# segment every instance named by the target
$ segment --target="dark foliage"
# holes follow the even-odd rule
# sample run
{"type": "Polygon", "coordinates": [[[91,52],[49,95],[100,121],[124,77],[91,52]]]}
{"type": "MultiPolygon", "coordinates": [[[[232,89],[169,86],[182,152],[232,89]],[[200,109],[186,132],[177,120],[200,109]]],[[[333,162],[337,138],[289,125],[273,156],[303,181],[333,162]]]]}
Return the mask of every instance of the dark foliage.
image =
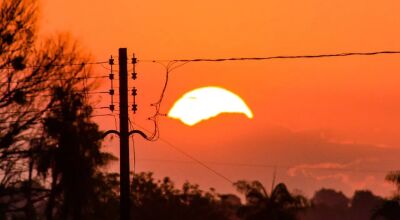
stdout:
{"type": "MultiPolygon", "coordinates": [[[[76,152],[77,147],[71,147],[61,150],[43,146],[56,146],[75,145],[72,140],[79,141],[79,145],[92,149],[81,152],[90,160],[97,159],[95,149],[99,147],[99,138],[101,134],[98,130],[97,125],[79,117],[81,111],[86,111],[86,118],[90,117],[90,111],[87,111],[87,103],[82,102],[83,98],[71,97],[73,92],[81,89],[83,80],[80,76],[86,75],[89,70],[82,65],[69,65],[72,63],[77,64],[86,62],[87,58],[66,35],[62,35],[47,39],[38,39],[36,26],[37,4],[36,0],[5,0],[0,2],[0,210],[2,216],[24,216],[29,219],[36,219],[36,211],[43,209],[45,200],[56,191],[60,193],[69,190],[78,190],[82,189],[76,186],[72,187],[76,173],[70,173],[66,174],[71,182],[66,180],[56,189],[45,184],[48,178],[41,179],[36,174],[43,174],[54,165],[66,164],[65,158],[60,156],[55,158],[55,154],[76,152]],[[58,123],[68,129],[69,134],[74,135],[73,128],[79,128],[78,132],[86,132],[86,138],[76,139],[72,136],[68,139],[62,136],[58,138],[56,132],[62,133],[60,127],[54,126],[58,123]],[[75,111],[58,113],[54,110],[68,105],[72,105],[80,109],[75,111]],[[65,94],[61,103],[60,91],[65,94]],[[67,126],[75,123],[76,127],[67,126]],[[56,118],[64,122],[53,120],[56,118]],[[46,156],[48,160],[44,163],[46,156]]],[[[89,163],[82,161],[69,160],[70,164],[76,165],[72,171],[85,166],[85,171],[95,172],[90,166],[96,166],[105,162],[97,161],[89,163]]],[[[58,178],[59,174],[52,176],[58,178]]],[[[94,175],[90,175],[86,178],[90,178],[94,175]]]]}
{"type": "Polygon", "coordinates": [[[292,195],[287,189],[285,184],[281,183],[276,186],[269,195],[262,184],[258,181],[248,182],[244,181],[240,181],[235,184],[239,192],[243,193],[246,197],[246,205],[242,206],[238,211],[238,216],[243,219],[250,220],[266,219],[277,220],[289,220],[296,219],[298,212],[306,208],[308,204],[306,199],[302,196],[298,195],[292,195]]]}
{"type": "Polygon", "coordinates": [[[0,2],[0,124],[0,185],[5,188],[11,187],[20,180],[22,174],[31,171],[29,158],[32,153],[31,147],[32,141],[40,133],[41,119],[53,105],[53,96],[51,96],[49,88],[67,84],[77,86],[82,84],[76,79],[76,75],[83,74],[83,66],[66,66],[65,63],[80,63],[86,61],[74,44],[65,35],[45,40],[39,40],[36,36],[37,31],[36,27],[37,5],[35,0],[5,0],[0,2]]]}
{"type": "Polygon", "coordinates": [[[175,188],[174,185],[170,179],[166,177],[161,181],[155,181],[151,173],[142,173],[134,175],[132,186],[132,199],[133,203],[132,212],[133,219],[141,219],[145,220],[162,219],[176,220],[183,219],[211,219],[227,219],[226,213],[224,213],[217,195],[213,192],[204,192],[200,190],[198,185],[194,185],[187,183],[184,184],[180,190],[175,188]]]}
{"type": "Polygon", "coordinates": [[[314,196],[311,200],[311,207],[303,212],[300,219],[309,220],[316,220],[320,219],[331,220],[341,219],[358,220],[369,220],[372,218],[373,214],[378,207],[385,201],[381,198],[372,194],[370,191],[356,191],[352,199],[347,198],[342,192],[338,192],[332,189],[322,189],[317,191],[314,196]]]}
{"type": "Polygon", "coordinates": [[[372,220],[395,220],[400,219],[400,171],[398,170],[396,171],[392,171],[387,174],[385,178],[385,180],[390,182],[394,184],[396,187],[396,191],[394,195],[391,199],[385,201],[374,211],[372,220]]]}
{"type": "Polygon", "coordinates": [[[54,209],[56,205],[56,201],[61,202],[59,218],[64,219],[86,219],[96,211],[92,208],[92,204],[97,198],[96,185],[101,175],[97,174],[99,168],[107,164],[114,157],[100,151],[102,137],[102,133],[98,130],[98,125],[90,121],[91,107],[85,104],[83,96],[77,93],[69,86],[54,89],[54,106],[44,119],[44,132],[42,136],[42,144],[37,146],[34,150],[42,153],[37,155],[35,162],[37,170],[39,175],[45,178],[50,174],[51,178],[51,189],[46,210],[48,220],[52,218],[54,209]]]}
{"type": "Polygon", "coordinates": [[[389,200],[387,201],[386,201],[377,209],[373,215],[372,220],[396,220],[400,219],[400,207],[399,200],[389,200]]]}

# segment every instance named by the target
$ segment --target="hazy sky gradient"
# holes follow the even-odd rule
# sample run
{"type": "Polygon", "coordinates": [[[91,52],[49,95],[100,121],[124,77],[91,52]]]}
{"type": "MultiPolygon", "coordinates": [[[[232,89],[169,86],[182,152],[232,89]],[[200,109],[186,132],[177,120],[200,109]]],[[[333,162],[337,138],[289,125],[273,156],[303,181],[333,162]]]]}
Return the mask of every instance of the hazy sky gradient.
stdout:
{"type": "MultiPolygon", "coordinates": [[[[163,109],[165,113],[179,97],[192,89],[204,86],[221,86],[241,96],[253,111],[255,119],[249,120],[241,115],[225,115],[202,123],[192,128],[168,118],[161,119],[161,136],[202,161],[241,164],[260,164],[272,166],[238,166],[209,163],[210,166],[232,179],[259,179],[269,187],[271,183],[273,165],[278,167],[278,181],[286,181],[291,189],[300,188],[309,196],[320,187],[332,187],[342,190],[349,195],[355,189],[371,189],[382,195],[388,195],[394,188],[383,181],[385,171],[399,167],[400,122],[399,55],[372,57],[329,58],[314,60],[286,60],[188,64],[172,73],[163,109]]],[[[41,29],[43,34],[55,31],[68,31],[90,51],[96,61],[105,61],[112,54],[116,56],[119,47],[126,47],[140,59],[210,58],[309,54],[400,49],[400,18],[398,14],[400,2],[393,0],[374,1],[370,0],[336,1],[305,0],[301,1],[281,0],[229,1],[183,1],[179,0],[163,1],[143,1],[67,0],[59,1],[41,0],[41,29]]],[[[181,162],[189,160],[161,142],[147,143],[137,138],[137,161],[136,166],[138,171],[152,170],[159,176],[169,175],[180,183],[186,179],[198,183],[204,187],[214,186],[220,191],[232,191],[231,186],[225,181],[196,164],[181,162]]],[[[138,64],[139,111],[134,120],[151,130],[151,124],[145,120],[153,111],[149,105],[157,99],[164,79],[163,70],[160,66],[150,63],[138,64]]],[[[99,118],[102,129],[115,129],[114,118],[99,118]]],[[[104,95],[93,99],[100,100],[100,106],[108,105],[109,97],[104,95]]],[[[114,139],[107,147],[117,153],[118,141],[114,139]]],[[[94,69],[98,75],[108,74],[106,69],[99,67],[94,69]]],[[[108,90],[109,81],[101,82],[100,89],[108,90]]]]}

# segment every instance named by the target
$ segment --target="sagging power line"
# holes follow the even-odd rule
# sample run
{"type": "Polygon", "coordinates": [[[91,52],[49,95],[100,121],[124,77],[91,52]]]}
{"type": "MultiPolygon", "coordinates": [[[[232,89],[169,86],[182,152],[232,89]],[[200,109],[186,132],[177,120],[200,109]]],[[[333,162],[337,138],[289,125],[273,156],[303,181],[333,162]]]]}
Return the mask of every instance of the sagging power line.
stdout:
{"type": "Polygon", "coordinates": [[[159,60],[155,59],[145,60],[137,60],[140,62],[214,62],[237,61],[253,61],[267,60],[280,59],[307,59],[326,58],[335,57],[358,56],[370,56],[388,54],[400,54],[400,51],[394,50],[390,50],[386,51],[382,51],[364,52],[345,52],[341,53],[323,54],[296,55],[282,55],[278,56],[256,57],[243,57],[221,58],[207,58],[185,59],[181,59],[159,60]]]}

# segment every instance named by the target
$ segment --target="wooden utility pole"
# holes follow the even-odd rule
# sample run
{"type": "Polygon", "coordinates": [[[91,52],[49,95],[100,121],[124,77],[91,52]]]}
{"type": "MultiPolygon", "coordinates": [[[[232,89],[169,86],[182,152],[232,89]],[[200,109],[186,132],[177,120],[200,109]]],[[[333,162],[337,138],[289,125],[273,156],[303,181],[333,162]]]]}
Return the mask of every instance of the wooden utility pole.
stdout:
{"type": "MultiPolygon", "coordinates": [[[[128,78],[127,74],[128,70],[127,65],[127,48],[119,48],[119,86],[120,118],[120,131],[114,130],[108,130],[103,134],[103,138],[110,134],[117,134],[120,138],[120,220],[130,220],[130,176],[129,153],[129,136],[131,135],[138,134],[148,141],[148,138],[145,133],[139,130],[134,130],[129,131],[128,125],[129,121],[128,114],[128,78]]],[[[136,88],[133,88],[132,90],[134,98],[132,109],[135,114],[137,107],[135,100],[136,92],[136,88]]],[[[132,77],[135,81],[137,73],[136,72],[132,72],[132,77]]],[[[137,58],[133,57],[132,64],[136,64],[136,59],[137,58]]],[[[113,103],[110,106],[110,110],[113,111],[114,110],[113,103]]],[[[111,56],[110,65],[113,65],[113,61],[111,56]]],[[[110,95],[113,94],[113,88],[111,90],[110,95]]],[[[110,76],[111,81],[114,78],[110,76]]]]}
{"type": "Polygon", "coordinates": [[[121,213],[120,220],[129,220],[130,218],[130,176],[129,153],[129,139],[128,116],[128,81],[127,74],[128,70],[127,65],[127,48],[119,48],[119,85],[120,119],[120,215],[121,213]]]}

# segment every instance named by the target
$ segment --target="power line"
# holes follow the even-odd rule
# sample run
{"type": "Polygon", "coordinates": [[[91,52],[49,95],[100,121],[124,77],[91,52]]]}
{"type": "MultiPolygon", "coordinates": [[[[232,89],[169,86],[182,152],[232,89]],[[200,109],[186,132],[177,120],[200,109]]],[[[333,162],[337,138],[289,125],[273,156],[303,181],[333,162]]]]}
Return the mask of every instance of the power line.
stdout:
{"type": "Polygon", "coordinates": [[[155,141],[159,138],[159,133],[158,118],[165,115],[160,112],[164,97],[168,86],[169,80],[169,75],[172,71],[185,65],[192,62],[214,62],[237,61],[257,61],[279,59],[306,59],[327,58],[336,57],[359,56],[369,56],[387,54],[400,54],[400,51],[386,51],[364,52],[350,52],[342,53],[322,54],[300,55],[279,56],[257,57],[216,58],[184,59],[158,60],[155,59],[151,60],[138,60],[138,62],[149,62],[156,63],[162,65],[165,69],[165,79],[163,87],[161,93],[160,97],[157,102],[151,104],[155,109],[155,113],[148,119],[153,121],[155,128],[154,132],[149,140],[155,141]]]}
{"type": "MultiPolygon", "coordinates": [[[[132,134],[131,137],[130,135],[132,143],[133,157],[133,174],[135,174],[136,170],[136,151],[134,139],[132,134]]],[[[132,123],[130,119],[129,118],[128,116],[129,125],[131,130],[135,129],[134,128],[132,123]]]]}
{"type": "MultiPolygon", "coordinates": [[[[224,161],[203,161],[208,164],[212,164],[221,166],[238,167],[263,168],[274,169],[272,168],[287,169],[285,170],[294,169],[305,169],[310,170],[329,171],[333,172],[338,171],[346,172],[373,173],[382,173],[386,174],[389,170],[367,169],[344,168],[340,168],[318,167],[301,167],[297,168],[296,166],[280,166],[268,164],[246,163],[222,162],[224,161]]],[[[172,163],[196,163],[192,161],[177,160],[161,159],[145,158],[141,158],[138,160],[144,161],[148,161],[172,163]]]]}
{"type": "Polygon", "coordinates": [[[96,92],[87,92],[83,91],[80,93],[89,94],[109,94],[109,92],[104,92],[106,91],[100,92],[102,91],[96,92]]]}
{"type": "MultiPolygon", "coordinates": [[[[44,113],[49,112],[56,109],[60,109],[57,107],[51,107],[45,111],[37,110],[24,110],[20,111],[4,112],[0,112],[0,115],[12,115],[21,114],[34,113],[38,114],[39,113],[44,113]]],[[[89,117],[107,116],[114,116],[114,114],[103,114],[99,115],[90,115],[89,117]]],[[[107,109],[110,107],[93,107],[92,110],[98,110],[107,109]]],[[[23,120],[19,121],[21,122],[25,121],[23,120]]],[[[117,109],[116,111],[118,111],[117,109]]]]}
{"type": "MultiPolygon", "coordinates": [[[[85,91],[89,91],[89,90],[78,90],[80,91],[75,91],[75,94],[81,94],[79,95],[83,94],[84,96],[86,95],[103,94],[107,94],[110,92],[98,90],[90,90],[90,91],[91,92],[87,92],[85,91]]],[[[49,94],[42,94],[38,95],[27,95],[25,96],[31,98],[44,97],[52,97],[55,95],[49,94]]]]}
{"type": "MultiPolygon", "coordinates": [[[[231,184],[234,184],[234,180],[233,182],[232,180],[221,173],[215,170],[206,164],[195,157],[186,152],[168,141],[160,137],[159,136],[159,140],[160,140],[173,149],[198,164],[202,166],[219,177],[223,179],[231,184]]],[[[134,125],[148,132],[148,130],[137,124],[134,125]]]]}
{"type": "MultiPolygon", "coordinates": [[[[34,124],[36,124],[43,121],[46,118],[41,117],[36,119],[31,119],[13,120],[4,120],[0,121],[0,124],[9,124],[18,123],[31,122],[34,124]]],[[[88,115],[89,118],[98,117],[113,116],[114,118],[116,120],[115,116],[115,114],[95,114],[93,115],[88,115]]],[[[31,113],[37,113],[35,114],[43,113],[40,111],[27,111],[31,113]]],[[[0,115],[4,115],[9,114],[16,113],[18,112],[12,112],[8,113],[2,112],[4,113],[0,113],[0,115]]]]}
{"type": "Polygon", "coordinates": [[[105,106],[103,107],[95,107],[91,109],[109,109],[108,105],[107,107],[105,106]]]}
{"type": "Polygon", "coordinates": [[[87,117],[97,117],[110,116],[115,116],[112,114],[100,114],[96,115],[91,115],[87,117]]]}
{"type": "Polygon", "coordinates": [[[137,60],[143,62],[214,62],[237,61],[252,61],[250,60],[257,61],[263,60],[282,59],[308,59],[323,58],[336,57],[359,56],[370,56],[386,54],[400,54],[400,51],[376,51],[372,52],[347,52],[343,53],[323,54],[298,55],[286,55],[278,56],[256,57],[243,57],[221,58],[206,58],[186,59],[182,59],[160,60],[155,59],[153,60],[137,60]]]}
{"type": "Polygon", "coordinates": [[[0,84],[4,84],[11,83],[15,84],[16,83],[24,83],[31,82],[38,83],[51,81],[62,80],[68,81],[77,80],[97,79],[108,78],[108,74],[107,76],[93,76],[75,77],[66,78],[60,77],[56,77],[49,79],[40,79],[38,80],[32,79],[28,81],[29,80],[25,80],[21,79],[20,81],[1,81],[0,84]]]}
{"type": "Polygon", "coordinates": [[[40,113],[40,111],[38,110],[33,111],[35,110],[25,110],[27,111],[13,112],[0,112],[0,115],[8,115],[17,114],[32,113],[40,113]]]}
{"type": "MultiPolygon", "coordinates": [[[[91,62],[73,63],[67,63],[57,64],[39,65],[28,65],[24,67],[26,68],[44,68],[55,67],[72,66],[77,66],[94,65],[100,65],[108,63],[107,61],[98,61],[96,62],[91,62]]],[[[0,70],[11,70],[15,68],[10,67],[3,67],[5,68],[0,68],[0,70]]]]}

